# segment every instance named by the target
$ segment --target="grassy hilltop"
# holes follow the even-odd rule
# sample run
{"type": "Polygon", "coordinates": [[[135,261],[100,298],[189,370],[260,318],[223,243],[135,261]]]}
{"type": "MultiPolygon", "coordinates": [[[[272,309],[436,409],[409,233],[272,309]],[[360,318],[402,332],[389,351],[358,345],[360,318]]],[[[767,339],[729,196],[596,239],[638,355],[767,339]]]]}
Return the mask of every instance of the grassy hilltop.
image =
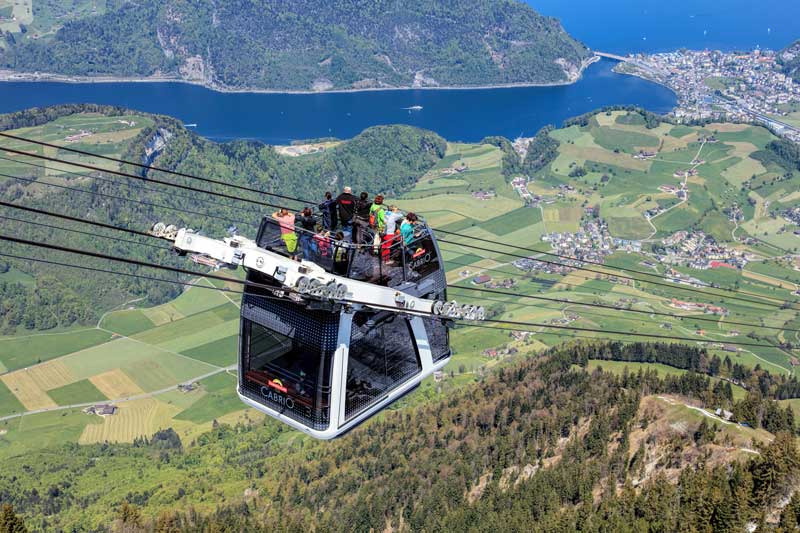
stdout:
{"type": "Polygon", "coordinates": [[[589,51],[568,35],[557,20],[541,16],[528,5],[516,0],[482,0],[473,2],[372,0],[368,1],[336,0],[331,2],[266,0],[213,0],[75,1],[69,9],[52,2],[34,3],[29,0],[0,0],[0,66],[24,73],[41,72],[70,76],[162,77],[182,79],[220,88],[294,90],[364,89],[381,87],[458,86],[527,83],[552,83],[574,81],[589,51]]]}
{"type": "MultiPolygon", "coordinates": [[[[320,189],[352,182],[357,189],[389,191],[394,202],[424,214],[432,226],[492,241],[440,235],[453,297],[461,301],[486,300],[493,317],[539,323],[528,337],[515,338],[505,331],[460,326],[450,335],[455,354],[443,383],[427,382],[392,413],[329,448],[287,430],[242,405],[234,394],[239,302],[236,296],[197,287],[186,290],[100,274],[90,276],[8,259],[0,275],[5,335],[0,337],[0,418],[42,408],[49,412],[0,421],[0,459],[12,466],[0,470],[0,488],[32,524],[107,526],[123,500],[138,506],[147,518],[177,507],[222,513],[209,520],[234,521],[226,505],[247,505],[249,515],[273,524],[277,512],[292,524],[328,525],[362,518],[364,527],[376,527],[376,520],[432,528],[489,519],[511,499],[553,487],[566,491],[532,507],[555,510],[567,497],[573,504],[616,479],[647,482],[643,491],[668,490],[652,473],[663,469],[670,483],[690,483],[681,470],[703,455],[714,465],[755,457],[747,475],[761,468],[754,450],[784,427],[798,403],[793,389],[799,334],[760,327],[800,329],[797,309],[774,309],[774,301],[792,300],[800,277],[791,258],[798,245],[797,226],[782,218],[784,210],[800,205],[800,173],[785,160],[768,130],[746,125],[673,126],[624,110],[582,116],[560,129],[542,131],[522,160],[504,139],[468,144],[447,142],[432,133],[404,127],[374,128],[347,142],[331,142],[324,152],[292,157],[257,143],[211,144],[166,118],[104,108],[66,107],[0,117],[19,134],[57,142],[85,131],[77,147],[137,159],[158,127],[173,133],[157,164],[288,194],[315,197],[320,189]],[[606,220],[613,237],[642,240],[642,252],[617,251],[605,264],[664,273],[652,255],[677,230],[702,231],[729,247],[749,251],[753,258],[744,269],[677,269],[698,279],[750,293],[750,304],[641,281],[623,283],[609,267],[596,267],[607,274],[523,272],[514,266],[515,252],[501,243],[548,251],[542,236],[554,232],[576,233],[596,215],[606,220]],[[552,367],[538,361],[543,351],[578,336],[627,340],[626,335],[571,333],[545,328],[549,324],[689,337],[702,358],[683,361],[684,347],[657,347],[658,357],[626,354],[624,362],[565,348],[552,367]],[[449,511],[437,519],[382,476],[383,488],[364,482],[387,464],[404,469],[420,490],[429,482],[449,511]],[[513,296],[463,291],[480,273],[514,281],[513,296]],[[60,309],[75,309],[70,322],[25,322],[55,304],[43,298],[57,289],[60,309]],[[522,430],[502,413],[522,409],[515,398],[524,383],[536,416],[522,430]],[[726,306],[726,317],[675,309],[671,298],[726,306]],[[116,400],[119,413],[102,419],[70,405],[116,400]],[[681,185],[675,171],[694,166],[698,173],[685,179],[689,193],[685,202],[658,187],[681,185]],[[541,199],[538,207],[528,207],[509,181],[523,174],[531,178],[526,192],[541,199]],[[718,405],[732,410],[753,429],[723,423],[711,414],[718,405]],[[382,495],[371,500],[337,493],[325,480],[382,495]],[[773,347],[723,350],[728,341],[759,342],[773,347]],[[586,302],[646,311],[633,314],[589,307],[586,302]],[[574,442],[597,437],[588,457],[574,442]],[[520,299],[520,294],[570,301],[563,303],[520,299]],[[380,448],[373,465],[356,459],[380,448]],[[544,430],[534,419],[554,408],[544,430]],[[513,440],[524,433],[542,436],[534,443],[513,440]],[[32,504],[31,488],[50,495],[32,504]],[[727,213],[736,204],[742,215],[733,222],[727,213]],[[379,446],[377,442],[408,443],[409,448],[379,446]],[[177,390],[185,382],[198,382],[194,391],[177,390]],[[593,404],[563,407],[578,397],[593,404]],[[434,481],[419,478],[420,472],[436,472],[434,481]],[[684,320],[647,313],[683,314],[684,320]],[[647,160],[634,158],[642,151],[654,152],[647,160]],[[663,212],[648,219],[645,213],[659,207],[663,212]]],[[[134,190],[137,198],[172,207],[198,209],[197,200],[164,192],[68,174],[60,166],[30,167],[0,149],[0,173],[27,177],[27,182],[0,179],[2,198],[143,230],[154,220],[176,221],[222,236],[229,222],[208,218],[209,213],[242,220],[241,231],[252,234],[261,212],[203,204],[204,218],[160,208],[146,208],[51,187],[47,183],[114,194],[134,190]]],[[[4,231],[168,263],[176,260],[156,250],[79,235],[67,237],[4,221],[4,231]]],[[[773,488],[755,498],[736,524],[772,505],[773,488]]],[[[37,251],[15,246],[12,253],[41,257],[37,251]]],[[[221,282],[201,278],[186,281],[210,287],[221,282]]],[[[545,510],[527,518],[549,524],[545,510]]]]}

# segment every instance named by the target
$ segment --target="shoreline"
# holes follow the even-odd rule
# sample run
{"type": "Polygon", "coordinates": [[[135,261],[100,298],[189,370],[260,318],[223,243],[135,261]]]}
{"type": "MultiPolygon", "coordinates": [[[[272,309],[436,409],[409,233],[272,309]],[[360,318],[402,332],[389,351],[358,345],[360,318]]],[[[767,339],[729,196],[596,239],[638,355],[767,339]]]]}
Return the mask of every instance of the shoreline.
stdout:
{"type": "Polygon", "coordinates": [[[584,71],[593,64],[602,60],[601,56],[593,55],[583,61],[575,78],[557,82],[537,83],[533,82],[487,85],[464,86],[386,87],[353,88],[345,89],[334,89],[322,91],[306,90],[257,89],[253,88],[232,88],[196,81],[170,77],[157,77],[133,78],[106,76],[67,76],[58,74],[42,73],[22,73],[6,70],[0,70],[0,83],[11,83],[15,82],[26,83],[48,82],[53,83],[86,84],[141,83],[172,83],[198,86],[217,93],[244,94],[318,95],[383,91],[452,90],[464,91],[469,90],[486,90],[543,87],[555,87],[571,85],[577,83],[583,76],[584,71]]]}
{"type": "MultiPolygon", "coordinates": [[[[646,76],[638,71],[636,72],[626,72],[618,70],[616,65],[612,70],[615,74],[624,75],[635,77],[655,84],[665,88],[669,90],[676,96],[676,103],[680,103],[680,95],[675,89],[668,85],[660,81],[646,76]]],[[[677,104],[673,109],[673,111],[679,107],[677,104]]],[[[619,62],[620,64],[623,62],[619,62]]]]}

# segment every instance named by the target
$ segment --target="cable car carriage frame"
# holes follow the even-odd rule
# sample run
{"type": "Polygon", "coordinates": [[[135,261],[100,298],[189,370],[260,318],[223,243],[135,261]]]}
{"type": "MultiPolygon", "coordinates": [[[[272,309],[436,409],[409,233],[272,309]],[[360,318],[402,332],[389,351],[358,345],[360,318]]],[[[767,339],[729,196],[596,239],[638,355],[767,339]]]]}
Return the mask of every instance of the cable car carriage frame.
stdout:
{"type": "Polygon", "coordinates": [[[303,261],[288,252],[283,236],[288,230],[271,217],[263,217],[255,242],[238,236],[219,241],[186,230],[156,225],[153,233],[173,241],[179,254],[196,253],[232,267],[243,266],[247,277],[241,307],[237,392],[242,402],[316,438],[329,439],[343,435],[418,387],[421,381],[450,362],[448,323],[457,318],[483,319],[483,308],[447,302],[445,273],[435,236],[423,221],[417,225],[413,240],[408,246],[400,236],[373,245],[374,232],[367,227],[356,228],[355,243],[334,240],[330,237],[296,228],[303,251],[303,261]]]}

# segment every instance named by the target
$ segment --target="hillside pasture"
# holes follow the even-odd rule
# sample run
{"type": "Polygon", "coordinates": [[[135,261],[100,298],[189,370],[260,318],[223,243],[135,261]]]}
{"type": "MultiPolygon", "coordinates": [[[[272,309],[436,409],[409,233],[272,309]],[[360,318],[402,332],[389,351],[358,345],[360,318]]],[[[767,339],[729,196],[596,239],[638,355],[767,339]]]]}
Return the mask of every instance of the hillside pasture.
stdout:
{"type": "Polygon", "coordinates": [[[0,417],[22,412],[26,410],[25,406],[23,405],[7,386],[4,381],[0,380],[0,417]]]}
{"type": "Polygon", "coordinates": [[[619,150],[628,154],[632,154],[637,152],[643,148],[654,148],[660,145],[657,137],[648,134],[608,127],[592,128],[592,134],[597,144],[607,150],[612,151],[619,150]]]}
{"type": "Polygon", "coordinates": [[[106,315],[100,323],[100,327],[121,335],[127,336],[131,336],[150,329],[155,326],[154,322],[147,316],[143,310],[138,309],[118,311],[106,315]]]}
{"type": "Polygon", "coordinates": [[[81,444],[87,444],[107,442],[132,442],[135,438],[143,436],[149,437],[161,429],[165,429],[171,426],[173,416],[179,409],[155,399],[148,398],[117,404],[118,412],[111,416],[103,417],[100,423],[87,425],[77,441],[81,444]]]}
{"type": "Polygon", "coordinates": [[[227,373],[221,373],[201,381],[200,385],[207,393],[190,407],[174,417],[178,420],[183,420],[198,424],[209,422],[224,415],[245,409],[245,407],[236,394],[236,377],[227,373]]]}
{"type": "Polygon", "coordinates": [[[232,335],[193,348],[182,352],[183,355],[220,367],[225,367],[236,364],[239,346],[239,335],[232,335]]]}
{"type": "Polygon", "coordinates": [[[61,333],[28,335],[30,336],[0,338],[0,363],[5,367],[7,372],[27,367],[77,351],[102,344],[110,340],[112,334],[96,329],[82,329],[61,333]]]}
{"type": "Polygon", "coordinates": [[[48,395],[60,406],[73,405],[92,402],[101,402],[107,400],[109,397],[102,392],[89,380],[82,380],[48,391],[48,395]]]}
{"type": "Polygon", "coordinates": [[[87,380],[106,397],[110,399],[115,399],[133,396],[144,392],[133,380],[120,369],[114,369],[92,377],[87,380]]]}
{"type": "Polygon", "coordinates": [[[8,389],[27,410],[33,410],[57,407],[57,405],[37,384],[24,370],[0,376],[0,378],[8,389]]]}

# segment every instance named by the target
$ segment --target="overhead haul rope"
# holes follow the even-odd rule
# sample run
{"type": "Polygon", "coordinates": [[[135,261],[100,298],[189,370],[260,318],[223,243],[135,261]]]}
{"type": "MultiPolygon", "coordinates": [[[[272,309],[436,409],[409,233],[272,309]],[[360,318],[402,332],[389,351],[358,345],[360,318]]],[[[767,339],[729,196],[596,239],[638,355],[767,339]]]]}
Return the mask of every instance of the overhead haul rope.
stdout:
{"type": "MultiPolygon", "coordinates": [[[[291,293],[300,294],[291,289],[281,288],[249,281],[230,278],[132,259],[116,257],[96,252],[85,251],[56,245],[37,242],[4,235],[0,235],[0,240],[30,246],[123,263],[141,267],[152,268],[184,274],[221,280],[227,283],[234,283],[248,287],[253,287],[272,292],[276,290],[291,293]]],[[[623,335],[627,337],[638,337],[687,342],[713,342],[689,337],[668,336],[625,331],[607,330],[603,329],[503,320],[489,319],[481,322],[504,325],[526,327],[534,327],[584,332],[623,335]]],[[[341,301],[345,303],[368,306],[373,308],[442,320],[452,320],[439,314],[410,310],[368,302],[346,299],[341,301]]],[[[775,348],[771,345],[731,341],[726,344],[764,348],[775,348]]],[[[453,320],[465,324],[473,325],[473,322],[460,319],[453,320]]]]}
{"type": "MultiPolygon", "coordinates": [[[[172,192],[170,196],[187,199],[205,204],[218,206],[240,211],[244,211],[251,212],[255,214],[261,214],[264,212],[248,207],[244,209],[240,206],[229,204],[206,198],[202,198],[178,192],[172,192]]],[[[59,173],[66,174],[72,176],[105,182],[117,186],[122,186],[134,188],[134,184],[130,182],[123,182],[93,174],[71,171],[63,169],[57,169],[59,173]]],[[[20,164],[45,170],[53,170],[51,167],[17,159],[0,156],[0,160],[4,160],[16,164],[20,164]]],[[[164,190],[139,184],[135,188],[162,194],[164,190]]]]}
{"type": "Polygon", "coordinates": [[[93,153],[42,141],[25,138],[11,134],[0,132],[0,137],[11,139],[66,151],[74,153],[132,166],[146,170],[150,170],[172,175],[235,188],[241,190],[261,194],[265,194],[274,197],[302,203],[310,203],[314,205],[319,202],[312,202],[276,193],[268,192],[259,189],[226,182],[219,180],[212,179],[143,164],[103,155],[93,153]]]}
{"type": "MultiPolygon", "coordinates": [[[[513,294],[493,289],[466,287],[455,285],[447,285],[451,288],[475,292],[482,292],[507,296],[512,296],[563,304],[607,309],[619,312],[628,312],[649,315],[656,315],[674,318],[681,320],[697,320],[721,324],[717,320],[701,317],[686,316],[662,312],[638,310],[634,309],[623,309],[595,303],[573,301],[542,296],[513,294]]],[[[37,214],[108,229],[160,240],[160,238],[148,233],[94,221],[86,220],[71,216],[1,201],[0,207],[18,209],[30,213],[37,214]]],[[[735,325],[789,332],[800,332],[800,329],[785,328],[766,326],[735,321],[728,321],[724,323],[735,325]]],[[[144,244],[133,241],[129,241],[138,244],[144,244]]]]}
{"type": "Polygon", "coordinates": [[[150,177],[140,176],[120,171],[107,169],[83,163],[63,160],[56,158],[39,154],[35,154],[21,150],[0,146],[0,150],[7,152],[57,163],[69,165],[78,167],[97,172],[101,172],[127,178],[134,179],[146,182],[156,183],[179,189],[203,193],[224,198],[275,208],[282,208],[283,206],[257,200],[250,199],[215,191],[200,189],[177,183],[165,181],[150,177]]]}
{"type": "MultiPolygon", "coordinates": [[[[725,298],[742,301],[754,304],[765,305],[770,305],[762,302],[736,296],[726,296],[707,292],[691,287],[684,287],[679,284],[672,284],[640,279],[625,275],[611,273],[584,267],[576,267],[543,259],[531,258],[529,256],[500,251],[483,247],[441,239],[438,239],[439,242],[456,245],[483,251],[503,254],[508,256],[540,262],[590,272],[607,276],[612,275],[623,279],[627,279],[644,283],[692,292],[702,294],[708,297],[725,298]]],[[[787,302],[778,298],[765,296],[758,296],[767,300],[774,300],[781,301],[788,304],[796,304],[799,302],[787,302]]]]}
{"type": "MultiPolygon", "coordinates": [[[[0,137],[7,138],[103,159],[123,164],[216,184],[313,205],[317,203],[310,201],[217,180],[169,170],[93,153],[0,132],[0,137]]],[[[117,171],[112,171],[77,162],[73,162],[4,147],[0,149],[17,154],[80,167],[100,172],[104,172],[125,177],[152,182],[255,204],[278,208],[285,208],[277,205],[218,192],[201,189],[117,171]]],[[[587,268],[514,254],[451,241],[440,240],[440,241],[470,248],[539,261],[545,263],[608,275],[608,273],[587,268]]],[[[667,287],[712,296],[718,298],[722,295],[705,292],[696,288],[679,286],[675,284],[665,284],[618,274],[618,277],[667,287]]],[[[786,302],[786,300],[733,289],[711,287],[711,288],[735,294],[745,294],[769,300],[786,302]]],[[[630,271],[664,279],[671,279],[664,276],[628,268],[602,265],[606,268],[614,270],[630,271]]],[[[476,240],[482,240],[467,235],[430,228],[435,232],[441,232],[476,240]]],[[[730,298],[762,305],[766,304],[734,296],[730,298]]],[[[567,257],[552,253],[535,250],[536,253],[558,257],[567,257]]],[[[490,242],[517,249],[526,249],[511,244],[490,242]]],[[[567,258],[574,261],[587,262],[571,258],[567,258]]],[[[800,303],[794,301],[786,303],[800,303]]]]}
{"type": "Polygon", "coordinates": [[[26,178],[0,173],[0,177],[65,190],[86,194],[94,195],[149,207],[174,211],[201,217],[213,218],[236,224],[244,224],[243,222],[227,217],[206,213],[201,213],[196,211],[138,200],[132,198],[120,196],[94,191],[41,181],[36,179],[26,178]]]}
{"type": "Polygon", "coordinates": [[[626,312],[675,318],[683,320],[694,320],[714,323],[718,325],[725,324],[744,326],[755,328],[782,331],[800,332],[800,329],[792,329],[762,325],[728,320],[722,321],[709,318],[672,314],[667,312],[649,311],[634,309],[623,309],[608,305],[603,304],[564,300],[540,296],[521,294],[516,294],[487,288],[456,286],[448,285],[449,288],[475,292],[483,292],[513,297],[545,301],[553,303],[567,303],[571,305],[605,309],[620,312],[626,312]]]}
{"type": "MultiPolygon", "coordinates": [[[[563,259],[570,261],[575,261],[585,264],[624,271],[654,277],[665,280],[670,280],[675,278],[664,274],[655,273],[626,267],[612,266],[598,261],[594,261],[583,259],[579,259],[565,255],[522,246],[508,243],[500,242],[441,229],[435,229],[436,232],[490,244],[498,245],[510,248],[563,259]]],[[[734,292],[761,297],[763,296],[746,291],[730,289],[722,287],[715,287],[705,282],[699,283],[704,287],[730,292],[734,292]]],[[[526,256],[527,259],[544,262],[536,257],[526,256]]],[[[501,251],[493,250],[498,253],[502,253],[501,251]]],[[[645,282],[650,282],[646,280],[639,280],[645,282]]]]}
{"type": "MultiPolygon", "coordinates": [[[[0,219],[51,229],[89,236],[112,240],[116,242],[120,242],[125,243],[149,247],[163,251],[171,251],[170,247],[157,245],[148,243],[144,243],[132,240],[89,232],[38,222],[0,215],[0,219]]],[[[1,206],[4,202],[0,202],[1,206]]]]}
{"type": "MultiPolygon", "coordinates": [[[[38,263],[99,273],[133,278],[162,283],[179,285],[186,287],[217,291],[226,294],[242,295],[247,294],[249,298],[277,301],[285,303],[286,299],[281,297],[248,293],[224,287],[217,287],[213,285],[205,285],[197,283],[185,282],[178,280],[173,280],[133,273],[123,272],[56,261],[4,253],[0,253],[0,257],[38,263]]],[[[550,332],[532,331],[526,331],[526,333],[542,333],[549,336],[564,337],[572,339],[576,338],[598,340],[597,335],[585,335],[550,332]]],[[[477,323],[469,323],[464,326],[502,331],[521,331],[514,328],[490,326],[477,323]]],[[[618,340],[608,337],[604,337],[605,340],[618,340]]],[[[205,278],[207,274],[200,274],[205,278]]],[[[227,277],[228,281],[234,281],[227,277]]],[[[705,342],[698,339],[697,342],[705,342]]]]}
{"type": "MultiPolygon", "coordinates": [[[[450,260],[445,260],[446,264],[458,265],[464,267],[473,268],[479,272],[496,272],[511,277],[520,276],[520,271],[514,272],[495,267],[476,267],[472,264],[450,260]]],[[[648,293],[647,294],[634,296],[643,302],[648,304],[662,301],[664,297],[648,293]]],[[[552,285],[566,286],[578,289],[587,289],[586,286],[580,283],[572,283],[561,279],[552,281],[552,285]]],[[[771,303],[759,303],[757,307],[749,305],[736,304],[740,307],[757,311],[765,311],[764,307],[770,308],[775,305],[771,303]]],[[[473,288],[449,283],[448,287],[454,289],[460,289],[473,290],[473,288]]],[[[580,274],[581,279],[588,281],[596,279],[587,274],[580,274]]],[[[537,280],[550,283],[551,281],[543,278],[533,278],[529,281],[536,284],[537,280]]],[[[523,276],[526,274],[533,274],[533,272],[523,271],[523,276]]],[[[467,280],[465,278],[458,282],[467,280]]],[[[515,294],[510,296],[516,296],[515,294]]]]}

